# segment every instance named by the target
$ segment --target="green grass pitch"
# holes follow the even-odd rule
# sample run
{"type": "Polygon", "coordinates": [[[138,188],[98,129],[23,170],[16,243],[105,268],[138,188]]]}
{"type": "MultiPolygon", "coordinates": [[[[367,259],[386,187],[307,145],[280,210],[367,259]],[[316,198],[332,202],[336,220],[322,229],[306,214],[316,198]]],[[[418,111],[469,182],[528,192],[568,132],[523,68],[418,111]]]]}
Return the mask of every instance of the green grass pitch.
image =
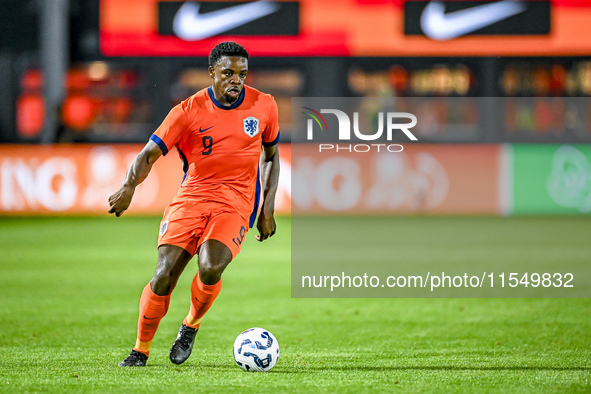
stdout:
{"type": "MultiPolygon", "coordinates": [[[[255,230],[249,233],[243,251],[224,274],[224,289],[204,319],[191,358],[181,366],[171,365],[167,354],[189,305],[189,287],[197,265],[191,261],[173,294],[171,306],[154,340],[148,368],[121,368],[117,366],[134,345],[140,292],[155,269],[155,247],[159,218],[125,216],[118,219],[111,217],[0,218],[0,391],[5,392],[254,392],[491,392],[591,392],[591,299],[291,299],[290,294],[290,218],[278,218],[278,235],[260,245],[254,239],[255,230]],[[274,332],[281,346],[281,358],[270,373],[246,373],[236,367],[230,349],[238,332],[258,325],[274,332]]],[[[402,217],[399,223],[434,230],[466,232],[469,224],[493,218],[454,218],[402,217]],[[447,225],[446,220],[454,220],[454,226],[447,225]]],[[[579,246],[591,261],[590,220],[582,217],[548,218],[549,224],[586,229],[587,241],[579,246]]],[[[511,231],[513,218],[505,218],[506,231],[511,231]]]]}

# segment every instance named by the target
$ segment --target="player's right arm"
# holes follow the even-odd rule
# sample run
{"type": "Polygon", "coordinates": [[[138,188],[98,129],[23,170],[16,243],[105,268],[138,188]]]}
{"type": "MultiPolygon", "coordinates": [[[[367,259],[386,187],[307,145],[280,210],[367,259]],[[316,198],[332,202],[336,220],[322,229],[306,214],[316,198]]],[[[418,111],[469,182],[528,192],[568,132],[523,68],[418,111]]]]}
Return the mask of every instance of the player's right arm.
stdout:
{"type": "Polygon", "coordinates": [[[166,155],[171,148],[177,143],[182,133],[188,126],[188,119],[185,111],[183,107],[184,102],[173,108],[152,136],[146,145],[136,158],[128,170],[125,182],[121,188],[109,198],[110,208],[108,213],[115,213],[117,217],[121,216],[125,210],[127,210],[131,202],[136,187],[143,182],[150,172],[153,165],[160,156],[166,155]]]}
{"type": "Polygon", "coordinates": [[[122,187],[115,193],[109,197],[109,202],[110,206],[109,213],[115,213],[117,217],[121,216],[125,210],[127,210],[131,202],[136,187],[145,180],[150,172],[153,165],[162,154],[161,148],[154,142],[150,140],[139,154],[131,165],[127,173],[125,181],[122,187]]]}

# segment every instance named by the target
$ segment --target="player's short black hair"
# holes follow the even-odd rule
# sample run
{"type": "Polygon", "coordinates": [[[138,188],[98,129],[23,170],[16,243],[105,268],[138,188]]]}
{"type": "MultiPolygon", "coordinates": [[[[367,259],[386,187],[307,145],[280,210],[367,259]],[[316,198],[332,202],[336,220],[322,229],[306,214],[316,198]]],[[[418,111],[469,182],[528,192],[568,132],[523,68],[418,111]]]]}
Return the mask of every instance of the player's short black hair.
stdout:
{"type": "Polygon", "coordinates": [[[223,56],[236,56],[243,57],[247,59],[249,58],[249,54],[244,47],[234,42],[223,42],[216,45],[211,51],[209,57],[209,66],[214,67],[223,56]]]}

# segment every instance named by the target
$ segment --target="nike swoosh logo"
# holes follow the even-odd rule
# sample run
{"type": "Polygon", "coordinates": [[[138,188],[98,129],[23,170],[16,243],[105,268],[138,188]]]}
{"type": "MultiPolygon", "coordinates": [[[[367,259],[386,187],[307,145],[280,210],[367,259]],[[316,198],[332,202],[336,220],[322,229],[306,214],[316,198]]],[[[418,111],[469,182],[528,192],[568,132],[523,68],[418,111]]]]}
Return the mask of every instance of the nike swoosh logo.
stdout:
{"type": "Polygon", "coordinates": [[[263,0],[242,4],[203,14],[198,13],[201,5],[199,2],[185,2],[177,12],[173,21],[173,30],[176,35],[182,39],[190,41],[203,39],[214,36],[245,24],[275,12],[280,8],[279,4],[263,0]]]}
{"type": "Polygon", "coordinates": [[[200,128],[202,127],[199,128],[199,133],[202,133],[212,128],[213,127],[215,126],[212,126],[205,129],[200,128]]]}
{"type": "Polygon", "coordinates": [[[458,11],[445,14],[445,4],[441,1],[432,1],[425,8],[421,16],[421,27],[426,36],[435,40],[447,40],[459,37],[493,24],[517,14],[525,11],[526,6],[523,2],[512,0],[504,0],[493,3],[485,4],[458,11]]]}
{"type": "Polygon", "coordinates": [[[144,315],[143,314],[144,319],[150,320],[157,319],[159,318],[157,317],[155,317],[149,318],[144,315]]]}
{"type": "Polygon", "coordinates": [[[200,301],[197,297],[194,297],[194,299],[198,302],[203,305],[205,305],[205,303],[200,301]]]}

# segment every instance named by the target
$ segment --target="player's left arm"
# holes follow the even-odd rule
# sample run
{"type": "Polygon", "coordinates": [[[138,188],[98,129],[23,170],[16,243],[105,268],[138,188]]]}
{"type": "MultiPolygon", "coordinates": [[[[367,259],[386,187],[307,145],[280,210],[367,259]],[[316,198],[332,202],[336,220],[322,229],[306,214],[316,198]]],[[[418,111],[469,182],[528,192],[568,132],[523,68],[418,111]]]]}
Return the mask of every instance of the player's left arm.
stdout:
{"type": "Polygon", "coordinates": [[[278,186],[279,178],[279,170],[280,166],[279,157],[278,144],[271,146],[263,146],[263,152],[260,164],[263,195],[263,202],[257,223],[257,227],[259,234],[255,237],[260,242],[274,235],[276,230],[276,224],[274,216],[274,209],[275,197],[278,186]]]}

